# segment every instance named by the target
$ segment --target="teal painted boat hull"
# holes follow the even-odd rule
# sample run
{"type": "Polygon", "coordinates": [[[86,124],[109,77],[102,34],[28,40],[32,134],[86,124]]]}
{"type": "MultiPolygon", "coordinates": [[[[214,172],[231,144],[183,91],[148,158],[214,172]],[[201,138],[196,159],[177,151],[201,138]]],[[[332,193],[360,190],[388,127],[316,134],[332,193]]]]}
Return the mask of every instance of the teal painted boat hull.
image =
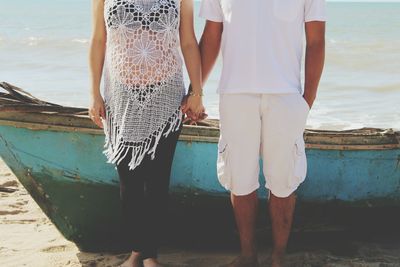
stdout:
{"type": "MultiPolygon", "coordinates": [[[[0,155],[6,163],[65,237],[75,242],[84,250],[110,249],[107,245],[117,241],[120,227],[120,216],[118,176],[114,165],[107,163],[103,152],[104,137],[100,131],[82,127],[49,125],[36,122],[21,122],[2,118],[0,122],[0,155]]],[[[396,132],[393,136],[394,143],[364,144],[363,149],[356,149],[354,144],[347,144],[345,140],[335,150],[335,144],[318,142],[307,149],[308,167],[308,176],[297,192],[298,200],[303,203],[330,205],[334,203],[351,206],[400,206],[400,149],[396,143],[398,136],[396,132]]],[[[183,207],[195,207],[208,210],[222,216],[229,208],[228,193],[219,183],[216,176],[217,138],[217,130],[212,128],[212,136],[208,138],[206,133],[199,137],[192,133],[203,130],[200,126],[198,130],[192,127],[178,142],[173,164],[170,189],[175,202],[183,207]]],[[[260,198],[266,198],[267,191],[262,185],[259,191],[260,198]]],[[[264,186],[263,177],[260,173],[260,181],[264,186]]]]}
{"type": "MultiPolygon", "coordinates": [[[[9,126],[0,126],[0,154],[13,171],[34,174],[45,174],[55,181],[60,181],[118,186],[118,176],[114,165],[106,163],[106,159],[102,152],[104,139],[102,135],[72,132],[39,131],[9,126]]],[[[307,149],[308,167],[308,172],[306,180],[298,191],[298,198],[304,201],[321,202],[336,200],[347,202],[368,201],[376,199],[386,199],[394,202],[400,199],[400,149],[349,151],[337,150],[307,149]]],[[[217,148],[215,142],[193,141],[179,141],[177,147],[173,164],[171,182],[171,190],[177,192],[187,192],[198,194],[227,195],[226,190],[219,184],[216,174],[216,166],[217,148]]],[[[267,191],[261,186],[260,197],[266,197],[267,191]]],[[[264,185],[264,178],[260,172],[260,182],[264,185]]]]}

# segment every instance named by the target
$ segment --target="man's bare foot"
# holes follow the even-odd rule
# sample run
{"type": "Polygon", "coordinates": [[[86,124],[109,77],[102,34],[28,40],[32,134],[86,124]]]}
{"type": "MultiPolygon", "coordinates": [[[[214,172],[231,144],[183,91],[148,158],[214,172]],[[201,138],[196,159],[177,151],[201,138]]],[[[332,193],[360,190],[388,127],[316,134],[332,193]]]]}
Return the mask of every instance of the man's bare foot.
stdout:
{"type": "Polygon", "coordinates": [[[129,258],[123,263],[118,267],[142,267],[140,256],[140,253],[136,252],[132,252],[129,258]]]}
{"type": "Polygon", "coordinates": [[[153,258],[150,258],[143,260],[143,266],[146,267],[164,267],[157,261],[158,260],[153,258]]]}
{"type": "Polygon", "coordinates": [[[225,267],[257,267],[259,266],[257,257],[256,256],[252,257],[249,257],[239,256],[230,263],[227,265],[222,266],[225,267]]]}
{"type": "Polygon", "coordinates": [[[284,252],[278,252],[274,251],[272,252],[271,263],[271,267],[283,267],[284,259],[284,252]]]}

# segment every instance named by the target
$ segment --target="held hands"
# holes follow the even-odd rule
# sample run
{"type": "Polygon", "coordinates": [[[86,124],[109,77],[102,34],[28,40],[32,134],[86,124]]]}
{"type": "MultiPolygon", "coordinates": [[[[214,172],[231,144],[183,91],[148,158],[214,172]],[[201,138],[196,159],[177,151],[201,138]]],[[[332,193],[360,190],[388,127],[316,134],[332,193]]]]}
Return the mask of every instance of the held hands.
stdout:
{"type": "Polygon", "coordinates": [[[190,87],[189,90],[189,94],[184,97],[181,108],[183,113],[187,116],[186,117],[183,122],[185,123],[189,121],[191,125],[195,124],[200,121],[205,119],[209,116],[205,113],[205,109],[202,102],[202,95],[200,94],[191,94],[190,87]]]}
{"type": "Polygon", "coordinates": [[[91,102],[89,110],[89,114],[90,118],[98,127],[103,128],[103,124],[102,123],[101,118],[105,119],[105,108],[103,99],[101,95],[100,94],[96,94],[92,96],[91,102]]]}

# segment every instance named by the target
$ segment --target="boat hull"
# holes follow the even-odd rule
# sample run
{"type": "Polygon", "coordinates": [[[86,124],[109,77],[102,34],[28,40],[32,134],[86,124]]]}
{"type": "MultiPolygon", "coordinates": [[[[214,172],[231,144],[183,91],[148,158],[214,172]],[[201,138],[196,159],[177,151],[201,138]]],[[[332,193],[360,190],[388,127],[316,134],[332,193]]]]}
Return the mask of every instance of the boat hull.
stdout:
{"type": "MultiPolygon", "coordinates": [[[[87,250],[122,249],[117,245],[121,227],[118,176],[114,165],[106,163],[106,159],[103,153],[104,136],[100,131],[84,130],[62,127],[24,123],[3,120],[0,124],[0,154],[3,159],[51,220],[66,238],[77,243],[81,249],[87,250]]],[[[395,147],[387,149],[368,150],[336,149],[326,149],[322,148],[307,148],[308,168],[308,176],[297,192],[300,205],[331,205],[369,207],[373,206],[386,207],[400,207],[400,149],[395,147]]],[[[187,217],[203,212],[216,219],[209,223],[214,226],[219,223],[222,228],[226,222],[233,225],[229,207],[228,192],[218,183],[215,164],[217,155],[217,138],[198,138],[183,135],[178,143],[173,164],[171,181],[172,207],[170,215],[175,219],[180,218],[182,224],[175,224],[181,226],[191,220],[187,217]]],[[[260,176],[261,186],[259,192],[260,198],[266,198],[267,192],[261,171],[260,176]]]]}

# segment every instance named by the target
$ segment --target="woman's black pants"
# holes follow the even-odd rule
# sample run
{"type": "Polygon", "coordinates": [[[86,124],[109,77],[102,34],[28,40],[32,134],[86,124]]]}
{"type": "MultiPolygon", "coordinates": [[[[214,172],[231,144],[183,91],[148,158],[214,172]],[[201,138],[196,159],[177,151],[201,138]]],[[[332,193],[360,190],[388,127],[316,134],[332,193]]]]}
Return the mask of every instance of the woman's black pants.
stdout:
{"type": "Polygon", "coordinates": [[[181,130],[181,126],[178,131],[172,132],[166,137],[162,136],[156,149],[155,157],[152,161],[151,156],[146,155],[141,164],[133,170],[129,170],[128,164],[131,158],[131,153],[128,153],[122,161],[116,166],[120,180],[120,195],[122,207],[123,227],[123,237],[125,245],[133,251],[141,253],[143,259],[150,258],[156,258],[158,249],[164,232],[165,221],[168,205],[168,197],[171,167],[176,145],[181,130]]]}

